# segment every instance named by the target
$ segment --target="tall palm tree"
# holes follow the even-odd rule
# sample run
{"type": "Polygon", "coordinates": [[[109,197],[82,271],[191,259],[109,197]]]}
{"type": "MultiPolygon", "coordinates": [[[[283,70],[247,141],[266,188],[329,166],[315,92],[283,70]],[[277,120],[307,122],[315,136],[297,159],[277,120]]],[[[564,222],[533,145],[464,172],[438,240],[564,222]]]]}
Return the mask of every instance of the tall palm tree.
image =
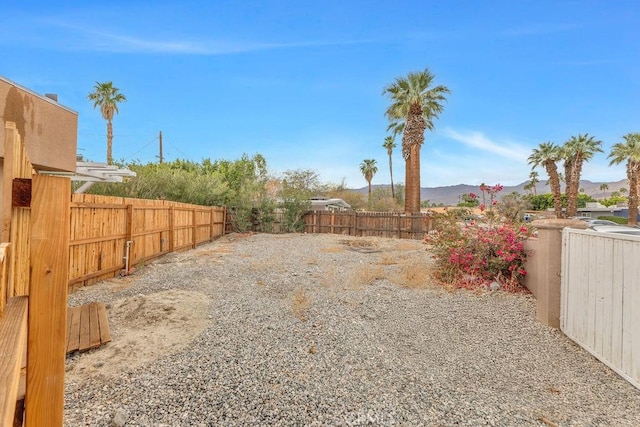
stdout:
{"type": "Polygon", "coordinates": [[[537,194],[536,186],[539,182],[539,175],[537,171],[533,170],[530,172],[529,179],[529,184],[531,185],[531,189],[534,196],[537,194]]]}
{"type": "Polygon", "coordinates": [[[604,197],[606,200],[606,190],[610,189],[607,183],[602,183],[599,188],[600,190],[604,192],[604,197]]]}
{"type": "Polygon", "coordinates": [[[433,121],[442,112],[446,94],[450,93],[449,89],[444,85],[433,86],[435,76],[426,68],[424,71],[408,73],[406,77],[397,77],[395,82],[385,87],[383,93],[390,98],[391,104],[385,113],[390,122],[388,129],[393,131],[394,135],[402,132],[402,153],[405,160],[405,212],[410,213],[420,212],[420,149],[424,141],[426,129],[433,130],[434,126],[433,121]]]}
{"type": "Polygon", "coordinates": [[[94,103],[94,108],[99,107],[103,118],[107,121],[107,164],[112,164],[112,149],[113,131],[112,122],[114,115],[118,113],[118,104],[126,101],[125,95],[119,93],[119,89],[113,86],[112,82],[111,81],[103,83],[95,82],[94,91],[88,94],[88,100],[93,101],[94,103]]]}
{"type": "Polygon", "coordinates": [[[626,161],[626,171],[629,182],[628,199],[628,224],[633,225],[637,225],[638,210],[640,183],[640,133],[630,133],[623,136],[624,142],[619,142],[613,145],[608,158],[611,158],[610,165],[619,164],[626,161]]]}
{"type": "Polygon", "coordinates": [[[394,188],[393,177],[392,158],[393,150],[397,145],[394,140],[394,136],[387,136],[384,140],[383,146],[387,151],[389,159],[390,177],[392,198],[395,202],[395,192],[394,188]]]}
{"type": "Polygon", "coordinates": [[[592,159],[596,152],[604,152],[601,148],[602,142],[587,134],[582,135],[573,136],[562,146],[563,155],[565,162],[565,190],[567,197],[567,217],[575,216],[577,212],[577,203],[579,186],[583,164],[592,159]]]}
{"type": "Polygon", "coordinates": [[[365,159],[360,165],[360,170],[368,183],[368,203],[370,207],[371,201],[371,193],[372,189],[371,184],[373,177],[377,172],[378,170],[375,159],[365,159]]]}
{"type": "Polygon", "coordinates": [[[533,149],[532,153],[528,159],[528,163],[532,165],[533,168],[540,166],[544,167],[549,177],[549,183],[553,195],[554,203],[554,210],[557,218],[563,218],[561,192],[559,174],[557,168],[556,162],[560,160],[561,156],[560,148],[555,144],[551,142],[544,142],[539,145],[539,147],[533,149]]]}

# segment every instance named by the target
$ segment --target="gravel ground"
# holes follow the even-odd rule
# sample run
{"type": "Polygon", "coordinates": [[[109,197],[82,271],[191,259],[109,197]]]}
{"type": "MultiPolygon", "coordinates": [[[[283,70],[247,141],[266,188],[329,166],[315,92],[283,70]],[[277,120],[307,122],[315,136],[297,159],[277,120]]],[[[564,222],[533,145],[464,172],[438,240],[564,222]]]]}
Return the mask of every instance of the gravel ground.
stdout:
{"type": "MultiPolygon", "coordinates": [[[[123,357],[105,362],[116,373],[102,374],[98,363],[92,375],[74,376],[66,385],[65,425],[70,426],[350,425],[501,426],[640,426],[640,392],[559,332],[535,322],[535,302],[531,296],[444,290],[427,284],[421,287],[430,258],[420,243],[386,239],[359,239],[328,235],[296,235],[276,236],[259,234],[250,236],[230,235],[192,251],[169,255],[144,267],[131,277],[114,279],[69,295],[72,306],[96,299],[109,304],[170,289],[192,291],[209,296],[207,325],[188,345],[170,349],[136,368],[123,357]]],[[[93,352],[67,357],[68,370],[82,359],[105,350],[119,340],[120,320],[110,319],[115,342],[93,352]]]]}

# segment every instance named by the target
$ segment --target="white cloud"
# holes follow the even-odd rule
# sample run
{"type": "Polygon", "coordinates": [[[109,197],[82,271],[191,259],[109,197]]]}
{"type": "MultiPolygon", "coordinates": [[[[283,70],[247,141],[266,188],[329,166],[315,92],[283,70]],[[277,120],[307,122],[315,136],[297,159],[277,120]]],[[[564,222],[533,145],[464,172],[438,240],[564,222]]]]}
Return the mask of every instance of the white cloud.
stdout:
{"type": "Polygon", "coordinates": [[[49,45],[49,47],[70,50],[80,50],[122,53],[158,53],[192,55],[224,55],[276,49],[286,49],[306,47],[344,45],[380,42],[374,39],[277,42],[269,42],[221,39],[163,39],[157,36],[152,37],[136,36],[119,31],[113,31],[89,27],[54,19],[40,19],[39,25],[48,27],[53,30],[62,31],[62,36],[41,38],[31,41],[40,45],[49,45]],[[51,46],[52,40],[65,40],[61,45],[51,46]]]}
{"type": "Polygon", "coordinates": [[[446,128],[440,133],[444,136],[457,141],[463,144],[476,149],[498,155],[505,158],[526,163],[530,149],[522,145],[505,141],[501,142],[495,142],[486,137],[480,132],[473,131],[469,132],[459,132],[451,128],[446,128]]]}

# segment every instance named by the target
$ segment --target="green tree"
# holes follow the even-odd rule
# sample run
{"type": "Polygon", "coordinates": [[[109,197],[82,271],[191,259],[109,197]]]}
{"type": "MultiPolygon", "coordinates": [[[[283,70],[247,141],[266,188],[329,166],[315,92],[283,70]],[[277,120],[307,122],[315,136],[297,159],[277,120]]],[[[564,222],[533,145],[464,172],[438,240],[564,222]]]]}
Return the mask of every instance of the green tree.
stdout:
{"type": "Polygon", "coordinates": [[[449,89],[444,85],[433,86],[435,76],[426,68],[425,70],[420,72],[411,72],[405,77],[399,77],[382,91],[392,100],[385,114],[390,122],[388,129],[393,131],[394,135],[402,132],[402,153],[405,160],[405,181],[406,187],[405,212],[410,213],[420,212],[420,150],[425,138],[425,129],[433,130],[434,126],[433,121],[443,111],[443,103],[446,99],[445,95],[450,93],[449,89]]]}
{"type": "Polygon", "coordinates": [[[393,149],[397,146],[394,140],[394,136],[387,136],[384,140],[383,146],[386,150],[388,155],[389,161],[390,176],[391,188],[391,194],[393,199],[395,200],[395,193],[393,179],[393,174],[392,159],[393,149]]]}
{"type": "Polygon", "coordinates": [[[640,189],[640,133],[630,133],[623,136],[624,142],[619,142],[613,145],[608,158],[610,158],[610,165],[626,162],[626,172],[629,183],[628,198],[628,224],[633,225],[637,225],[638,208],[638,197],[640,189]]]}
{"type": "Polygon", "coordinates": [[[296,170],[288,170],[284,172],[281,182],[281,188],[279,193],[279,197],[281,201],[280,206],[284,213],[284,218],[283,225],[286,231],[293,232],[299,232],[304,230],[304,216],[311,208],[311,198],[317,195],[324,190],[321,185],[319,177],[316,171],[312,170],[307,170],[300,169],[296,170]]]}
{"type": "Polygon", "coordinates": [[[93,108],[100,107],[101,115],[107,122],[107,164],[111,165],[113,161],[112,154],[113,131],[112,122],[114,115],[118,113],[118,104],[126,101],[125,95],[119,93],[119,89],[113,86],[111,81],[103,83],[95,82],[94,91],[88,94],[88,100],[93,101],[95,107],[93,108]]]}
{"type": "Polygon", "coordinates": [[[524,189],[531,192],[532,196],[537,194],[536,186],[539,182],[539,175],[537,171],[533,170],[530,173],[529,177],[529,181],[525,184],[524,189]]]}
{"type": "Polygon", "coordinates": [[[587,162],[592,159],[595,153],[604,151],[601,148],[602,142],[587,134],[576,136],[572,136],[563,146],[561,150],[565,168],[565,191],[567,198],[567,216],[570,217],[577,215],[577,204],[581,174],[584,162],[587,162]]]}
{"type": "Polygon", "coordinates": [[[604,193],[603,199],[606,199],[607,197],[606,190],[610,189],[607,183],[602,183],[599,188],[601,192],[602,190],[604,193]]]}
{"type": "Polygon", "coordinates": [[[371,195],[372,189],[371,182],[374,176],[378,170],[375,159],[365,159],[360,165],[360,170],[364,177],[368,183],[368,203],[371,204],[371,195]]]}
{"type": "Polygon", "coordinates": [[[552,192],[554,203],[554,211],[557,218],[563,218],[561,189],[559,176],[556,163],[561,157],[561,153],[558,146],[551,142],[544,142],[539,145],[539,147],[533,149],[532,153],[528,159],[528,163],[534,168],[540,166],[544,167],[549,177],[549,182],[552,192]]]}

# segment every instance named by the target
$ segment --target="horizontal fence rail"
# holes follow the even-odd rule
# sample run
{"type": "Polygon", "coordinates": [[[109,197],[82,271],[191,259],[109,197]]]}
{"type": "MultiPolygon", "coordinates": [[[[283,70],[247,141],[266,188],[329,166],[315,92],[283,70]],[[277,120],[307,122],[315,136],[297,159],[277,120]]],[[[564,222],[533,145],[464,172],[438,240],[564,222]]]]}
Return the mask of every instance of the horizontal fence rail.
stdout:
{"type": "Polygon", "coordinates": [[[115,276],[123,270],[171,252],[191,248],[219,237],[225,233],[225,207],[209,207],[158,200],[149,200],[81,194],[73,194],[71,206],[71,218],[69,286],[74,287],[83,286],[115,276]]]}
{"type": "Polygon", "coordinates": [[[634,385],[640,389],[640,272],[640,237],[604,233],[564,228],[563,233],[562,274],[561,281],[561,329],[566,335],[634,385]]]}
{"type": "Polygon", "coordinates": [[[433,229],[434,221],[433,216],[429,214],[405,214],[389,212],[338,212],[316,211],[307,213],[304,218],[305,226],[304,231],[308,233],[321,233],[340,234],[354,236],[370,236],[407,239],[423,239],[426,233],[433,229]]]}

